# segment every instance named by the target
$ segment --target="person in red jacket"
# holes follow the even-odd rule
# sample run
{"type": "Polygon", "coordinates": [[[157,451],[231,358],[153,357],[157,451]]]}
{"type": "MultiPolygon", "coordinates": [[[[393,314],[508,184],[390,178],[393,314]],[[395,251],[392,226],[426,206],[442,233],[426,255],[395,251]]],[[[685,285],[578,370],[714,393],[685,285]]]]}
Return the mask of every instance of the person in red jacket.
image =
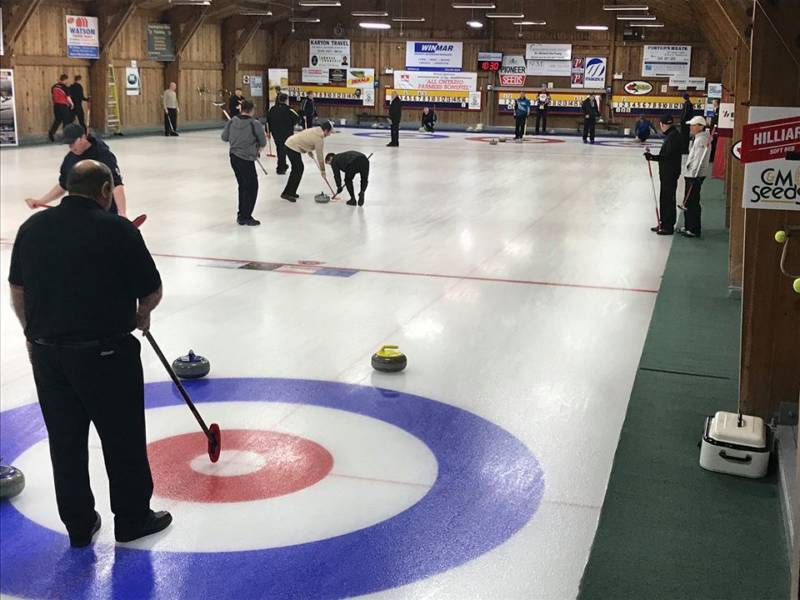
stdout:
{"type": "Polygon", "coordinates": [[[66,82],[69,78],[65,73],[59,76],[59,82],[51,87],[51,98],[53,106],[54,120],[52,125],[48,133],[48,137],[51,142],[55,141],[55,134],[59,127],[65,127],[73,122],[74,116],[72,111],[74,107],[66,82]]]}

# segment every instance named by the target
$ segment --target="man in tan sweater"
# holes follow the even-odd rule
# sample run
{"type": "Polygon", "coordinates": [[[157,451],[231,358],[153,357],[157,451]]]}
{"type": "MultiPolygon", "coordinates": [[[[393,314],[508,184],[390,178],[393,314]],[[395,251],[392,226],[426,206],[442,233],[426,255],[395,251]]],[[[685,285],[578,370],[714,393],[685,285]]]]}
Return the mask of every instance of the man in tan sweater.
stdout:
{"type": "Polygon", "coordinates": [[[177,86],[175,82],[171,82],[168,88],[163,93],[162,98],[165,117],[164,116],[165,136],[178,136],[177,129],[177,114],[179,110],[177,96],[176,92],[177,86]]]}
{"type": "Polygon", "coordinates": [[[315,159],[323,178],[327,183],[324,155],[324,139],[332,133],[332,126],[330,122],[324,120],[320,126],[308,128],[289,137],[285,143],[287,156],[291,164],[291,172],[285,188],[280,197],[293,203],[298,199],[297,190],[303,175],[304,169],[302,158],[302,153],[307,153],[315,159]]]}

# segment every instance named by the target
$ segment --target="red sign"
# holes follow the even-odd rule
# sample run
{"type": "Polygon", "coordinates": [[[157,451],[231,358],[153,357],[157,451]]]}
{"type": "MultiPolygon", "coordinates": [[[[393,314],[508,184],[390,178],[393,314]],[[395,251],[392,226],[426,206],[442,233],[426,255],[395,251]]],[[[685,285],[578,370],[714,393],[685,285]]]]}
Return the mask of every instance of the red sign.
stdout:
{"type": "Polygon", "coordinates": [[[800,151],[800,114],[797,116],[745,125],[741,150],[741,162],[749,163],[780,159],[784,157],[788,152],[800,151]]]}
{"type": "Polygon", "coordinates": [[[501,66],[501,61],[484,61],[479,64],[481,71],[498,71],[501,66]]]}

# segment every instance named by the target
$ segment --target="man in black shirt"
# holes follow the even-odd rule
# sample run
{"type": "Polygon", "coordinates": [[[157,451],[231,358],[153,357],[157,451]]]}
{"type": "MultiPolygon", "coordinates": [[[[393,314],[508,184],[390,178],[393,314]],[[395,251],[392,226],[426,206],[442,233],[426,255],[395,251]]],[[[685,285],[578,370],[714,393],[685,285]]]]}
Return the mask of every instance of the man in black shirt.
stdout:
{"type": "Polygon", "coordinates": [[[88,131],[85,120],[85,116],[83,106],[83,102],[87,102],[91,99],[84,95],[84,90],[81,83],[82,77],[81,75],[74,75],[74,82],[69,87],[69,95],[73,104],[73,113],[78,122],[84,129],[84,131],[88,131]]]}
{"type": "Polygon", "coordinates": [[[285,142],[294,132],[294,128],[301,120],[300,115],[288,106],[288,95],[284,93],[279,93],[276,100],[276,104],[268,111],[267,119],[269,131],[276,144],[277,162],[277,174],[285,174],[288,168],[285,142]]]}
{"type": "Polygon", "coordinates": [[[60,168],[59,182],[53,188],[40,198],[26,198],[26,202],[31,209],[40,208],[61,197],[66,192],[67,180],[70,171],[76,163],[88,159],[95,160],[107,166],[111,171],[114,182],[113,197],[110,210],[113,214],[126,215],[126,200],[122,178],[115,156],[105,142],[91,135],[87,135],[82,126],[75,123],[69,125],[64,129],[63,142],[69,145],[70,151],[65,157],[60,168]]]}
{"type": "Polygon", "coordinates": [[[596,99],[593,95],[589,93],[582,103],[582,109],[584,116],[584,124],[582,137],[584,143],[587,143],[587,137],[592,145],[595,143],[595,130],[597,118],[600,116],[599,107],[596,99]]]}
{"type": "Polygon", "coordinates": [[[228,110],[230,118],[237,116],[241,113],[241,107],[242,103],[245,99],[243,96],[241,88],[236,88],[234,94],[230,97],[229,102],[229,110],[228,110]]]}
{"type": "Polygon", "coordinates": [[[389,144],[386,145],[389,147],[399,147],[399,130],[402,117],[402,103],[397,92],[393,92],[391,101],[389,107],[389,115],[391,123],[391,139],[389,144]]]}
{"type": "Polygon", "coordinates": [[[689,154],[690,137],[690,131],[688,123],[695,115],[695,110],[688,93],[684,93],[682,97],[684,101],[682,106],[682,110],[680,118],[680,130],[682,142],[682,154],[689,154]]]}
{"type": "Polygon", "coordinates": [[[300,106],[300,110],[303,120],[304,128],[308,129],[314,127],[314,121],[317,116],[317,113],[315,104],[313,91],[308,91],[306,97],[301,100],[300,106]]]}
{"type": "Polygon", "coordinates": [[[146,447],[143,376],[139,341],[130,334],[134,329],[149,330],[150,313],[158,304],[162,295],[160,275],[135,225],[108,212],[114,187],[111,171],[95,160],[83,160],[73,167],[66,182],[69,193],[58,207],[35,214],[20,227],[13,247],[9,278],[13,308],[25,331],[39,402],[48,432],[59,516],[66,527],[72,547],[88,546],[101,523],[89,482],[88,428],[93,423],[101,440],[109,482],[116,540],[124,543],[163,530],[172,522],[169,513],[150,510],[153,485],[146,447]]]}
{"type": "Polygon", "coordinates": [[[676,193],[681,171],[681,160],[683,144],[679,130],[675,127],[672,115],[665,115],[660,120],[660,127],[662,132],[666,137],[658,155],[654,155],[647,151],[644,155],[646,160],[658,162],[660,186],[659,211],[660,220],[658,226],[650,229],[660,235],[673,235],[676,218],[676,193]]]}
{"type": "Polygon", "coordinates": [[[337,188],[337,194],[343,190],[340,172],[345,172],[345,185],[350,195],[350,200],[346,203],[351,206],[364,206],[364,195],[368,185],[369,172],[370,167],[368,158],[363,154],[357,151],[347,151],[338,154],[330,153],[326,155],[325,163],[331,165],[337,188]],[[356,202],[353,184],[354,177],[360,174],[360,191],[357,202],[356,202]]]}

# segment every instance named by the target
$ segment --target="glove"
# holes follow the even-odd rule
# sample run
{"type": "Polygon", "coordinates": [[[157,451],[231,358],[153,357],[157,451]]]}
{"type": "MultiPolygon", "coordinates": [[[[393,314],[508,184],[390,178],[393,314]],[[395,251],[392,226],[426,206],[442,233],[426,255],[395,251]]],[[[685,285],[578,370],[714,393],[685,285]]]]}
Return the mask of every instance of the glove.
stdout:
{"type": "Polygon", "coordinates": [[[644,156],[647,161],[651,161],[653,160],[653,156],[649,151],[644,153],[644,156]]]}

